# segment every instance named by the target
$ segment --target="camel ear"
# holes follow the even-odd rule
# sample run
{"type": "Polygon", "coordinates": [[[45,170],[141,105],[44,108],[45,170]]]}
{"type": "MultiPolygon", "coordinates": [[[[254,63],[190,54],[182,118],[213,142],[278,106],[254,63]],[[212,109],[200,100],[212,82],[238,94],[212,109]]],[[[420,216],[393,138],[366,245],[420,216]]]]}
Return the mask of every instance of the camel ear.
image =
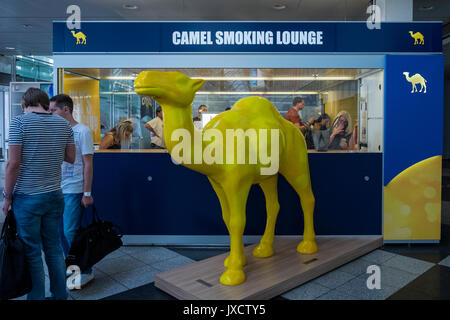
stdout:
{"type": "Polygon", "coordinates": [[[194,91],[195,92],[196,92],[203,86],[205,81],[202,79],[194,79],[192,82],[192,87],[194,91]]]}

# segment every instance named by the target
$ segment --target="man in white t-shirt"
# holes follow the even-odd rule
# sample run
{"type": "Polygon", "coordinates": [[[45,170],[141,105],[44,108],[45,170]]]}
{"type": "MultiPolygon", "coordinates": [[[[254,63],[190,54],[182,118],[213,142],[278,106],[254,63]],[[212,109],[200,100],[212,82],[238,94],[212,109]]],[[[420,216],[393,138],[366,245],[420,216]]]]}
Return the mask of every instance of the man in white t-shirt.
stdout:
{"type": "MultiPolygon", "coordinates": [[[[70,246],[81,223],[83,208],[86,208],[94,202],[91,191],[93,172],[93,157],[94,149],[92,132],[88,127],[76,121],[73,117],[73,101],[68,95],[60,94],[50,99],[50,112],[60,116],[67,120],[70,124],[74,133],[74,137],[76,150],[76,156],[74,164],[63,162],[61,169],[62,171],[62,179],[61,186],[65,203],[63,218],[63,225],[64,235],[61,240],[65,258],[69,254],[70,246]]],[[[82,270],[81,277],[81,287],[93,280],[94,276],[92,269],[82,270]]]]}
{"type": "Polygon", "coordinates": [[[163,115],[161,107],[157,107],[156,112],[157,116],[153,119],[146,123],[145,126],[148,130],[152,132],[151,146],[155,149],[164,149],[166,148],[164,138],[163,119],[163,115]]]}

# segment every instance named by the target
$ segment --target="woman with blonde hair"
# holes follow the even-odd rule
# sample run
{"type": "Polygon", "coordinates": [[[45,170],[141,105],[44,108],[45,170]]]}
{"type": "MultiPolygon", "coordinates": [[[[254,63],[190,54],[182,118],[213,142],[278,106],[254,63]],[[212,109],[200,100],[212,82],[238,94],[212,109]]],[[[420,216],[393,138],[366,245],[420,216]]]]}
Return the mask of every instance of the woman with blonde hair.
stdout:
{"type": "Polygon", "coordinates": [[[329,145],[329,149],[334,150],[353,150],[356,142],[356,125],[354,133],[352,130],[352,119],[349,113],[343,110],[338,113],[335,118],[332,124],[331,129],[330,140],[329,145]]]}
{"type": "Polygon", "coordinates": [[[131,140],[131,136],[133,132],[133,124],[131,119],[127,119],[119,122],[119,124],[108,132],[103,138],[100,144],[99,149],[122,149],[123,145],[128,146],[131,140]]]}

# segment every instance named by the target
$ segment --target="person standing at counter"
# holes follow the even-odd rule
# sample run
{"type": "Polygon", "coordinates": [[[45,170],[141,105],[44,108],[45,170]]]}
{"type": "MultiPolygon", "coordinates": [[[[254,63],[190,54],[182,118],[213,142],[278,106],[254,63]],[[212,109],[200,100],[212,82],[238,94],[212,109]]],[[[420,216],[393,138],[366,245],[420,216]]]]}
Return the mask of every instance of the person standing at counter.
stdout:
{"type": "Polygon", "coordinates": [[[3,191],[4,202],[3,209],[4,214],[8,215],[8,208],[12,205],[19,235],[25,243],[25,251],[29,265],[32,282],[32,290],[27,296],[27,300],[45,300],[45,275],[41,252],[43,249],[49,273],[51,292],[56,300],[66,300],[68,296],[66,288],[66,269],[63,252],[60,245],[60,236],[58,231],[64,206],[64,200],[61,188],[61,166],[64,161],[74,164],[75,158],[75,149],[73,131],[69,123],[62,118],[48,112],[50,102],[46,92],[36,88],[29,88],[22,97],[22,106],[24,114],[15,117],[11,120],[9,132],[9,156],[5,174],[5,187],[3,191]]]}
{"type": "Polygon", "coordinates": [[[295,97],[293,100],[293,105],[288,111],[285,116],[285,119],[291,122],[305,135],[307,130],[314,122],[314,117],[311,117],[304,125],[302,119],[299,114],[299,110],[300,111],[304,109],[304,99],[300,97],[295,97]]]}
{"type": "Polygon", "coordinates": [[[145,127],[151,132],[152,132],[151,144],[151,148],[154,149],[165,149],[166,147],[165,145],[163,125],[163,114],[162,109],[161,107],[157,107],[156,112],[156,117],[145,124],[145,127]]]}
{"type": "Polygon", "coordinates": [[[99,146],[99,149],[120,149],[124,148],[129,145],[131,140],[131,136],[134,130],[132,121],[129,119],[123,120],[115,127],[108,132],[103,138],[99,146]]]}
{"type": "MultiPolygon", "coordinates": [[[[76,150],[76,158],[73,164],[63,162],[62,167],[62,181],[61,185],[65,204],[63,216],[63,233],[61,241],[65,257],[68,256],[71,244],[81,224],[83,211],[83,207],[86,208],[94,202],[91,192],[93,173],[93,158],[94,148],[92,132],[88,127],[76,121],[73,117],[73,101],[68,95],[60,94],[50,99],[50,112],[59,116],[67,120],[70,124],[74,133],[75,146],[76,150]]],[[[95,278],[92,269],[82,271],[80,285],[82,287],[95,278]]]]}

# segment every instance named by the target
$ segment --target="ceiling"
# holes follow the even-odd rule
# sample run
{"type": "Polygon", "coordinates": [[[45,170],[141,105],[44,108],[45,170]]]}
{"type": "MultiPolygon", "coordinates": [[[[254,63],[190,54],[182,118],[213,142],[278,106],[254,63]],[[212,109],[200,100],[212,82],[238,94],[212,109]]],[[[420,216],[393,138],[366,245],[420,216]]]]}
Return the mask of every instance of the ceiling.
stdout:
{"type": "MultiPolygon", "coordinates": [[[[0,15],[0,54],[9,55],[52,55],[52,20],[65,20],[68,16],[66,12],[67,7],[75,2],[81,9],[81,21],[98,20],[125,21],[129,20],[154,21],[326,21],[366,21],[367,17],[366,10],[371,0],[216,0],[63,0],[2,0],[0,15]],[[277,4],[285,5],[285,9],[277,10],[273,7],[277,4]],[[134,10],[126,9],[123,5],[134,5],[138,7],[134,10]]],[[[421,21],[443,21],[444,25],[450,23],[450,0],[414,0],[414,20],[421,21]],[[432,10],[423,10],[432,5],[432,10]]]]}

